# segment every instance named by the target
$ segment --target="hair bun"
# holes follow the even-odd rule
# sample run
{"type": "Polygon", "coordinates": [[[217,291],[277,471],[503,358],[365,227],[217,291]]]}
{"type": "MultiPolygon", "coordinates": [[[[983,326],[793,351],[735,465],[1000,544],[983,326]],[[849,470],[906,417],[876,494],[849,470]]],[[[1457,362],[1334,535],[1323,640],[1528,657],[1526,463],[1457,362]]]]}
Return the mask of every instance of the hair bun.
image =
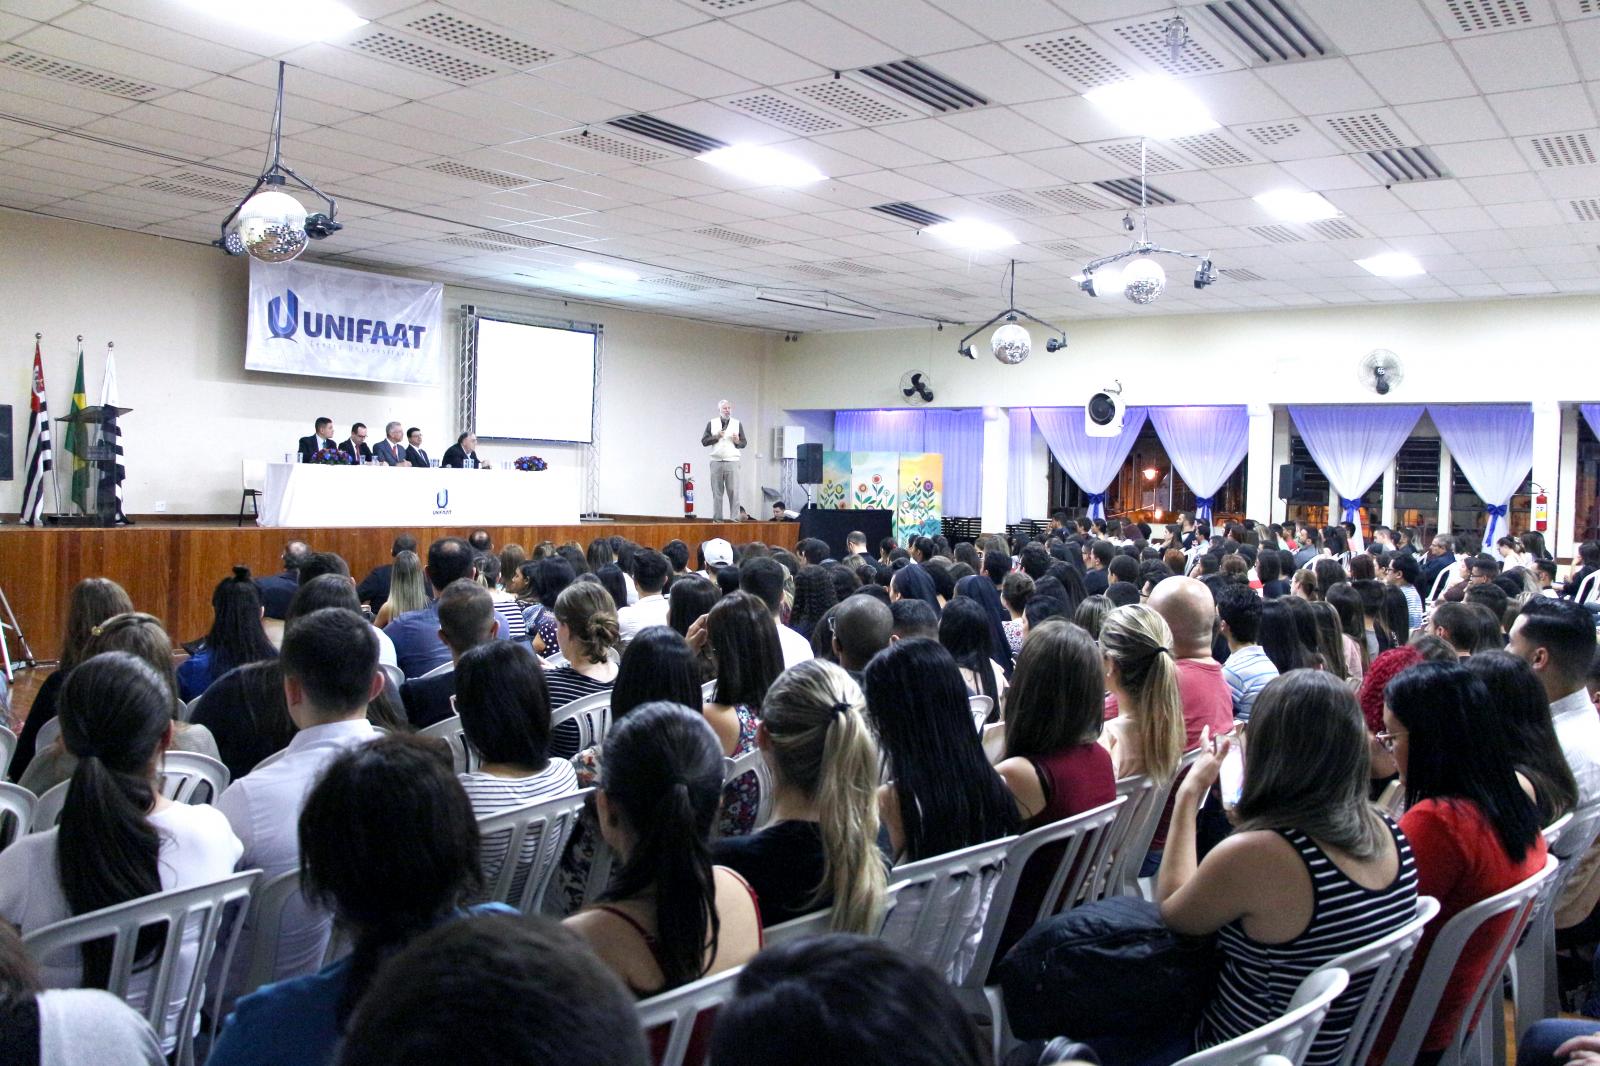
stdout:
{"type": "Polygon", "coordinates": [[[238,582],[251,582],[251,571],[249,567],[244,565],[234,565],[232,568],[233,579],[238,582]]]}

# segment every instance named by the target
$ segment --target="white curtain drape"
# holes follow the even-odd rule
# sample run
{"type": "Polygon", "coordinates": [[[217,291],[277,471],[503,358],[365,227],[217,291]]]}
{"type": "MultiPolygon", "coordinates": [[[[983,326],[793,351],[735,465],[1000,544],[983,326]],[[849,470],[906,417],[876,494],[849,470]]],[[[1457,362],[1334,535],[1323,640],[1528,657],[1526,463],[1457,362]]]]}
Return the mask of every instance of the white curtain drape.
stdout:
{"type": "Polygon", "coordinates": [[[1020,523],[1025,515],[1029,475],[1028,468],[1031,460],[1034,428],[1032,415],[1028,408],[1013,408],[1008,411],[1009,427],[1007,503],[1007,525],[1020,523]]]}
{"type": "Polygon", "coordinates": [[[1125,408],[1123,431],[1115,437],[1089,436],[1085,430],[1084,407],[1063,408],[1032,408],[1032,417],[1054,456],[1075,483],[1087,493],[1089,500],[1089,518],[1106,518],[1105,490],[1116,475],[1148,418],[1144,407],[1125,408]]]}
{"type": "Polygon", "coordinates": [[[1531,471],[1533,451],[1533,412],[1530,404],[1475,404],[1471,405],[1430,405],[1428,410],[1443,440],[1475,491],[1484,502],[1488,518],[1482,549],[1492,554],[1495,540],[1508,531],[1507,515],[1510,498],[1531,471]]]}
{"type": "Polygon", "coordinates": [[[1290,405],[1289,412],[1311,456],[1337,492],[1344,522],[1357,524],[1358,538],[1351,546],[1359,550],[1359,514],[1361,497],[1381,476],[1415,426],[1422,413],[1422,405],[1332,405],[1310,406],[1290,405]]]}
{"type": "Polygon", "coordinates": [[[1248,450],[1249,409],[1242,405],[1225,406],[1151,407],[1149,417],[1176,471],[1196,497],[1197,517],[1210,523],[1215,494],[1243,460],[1248,450]]]}

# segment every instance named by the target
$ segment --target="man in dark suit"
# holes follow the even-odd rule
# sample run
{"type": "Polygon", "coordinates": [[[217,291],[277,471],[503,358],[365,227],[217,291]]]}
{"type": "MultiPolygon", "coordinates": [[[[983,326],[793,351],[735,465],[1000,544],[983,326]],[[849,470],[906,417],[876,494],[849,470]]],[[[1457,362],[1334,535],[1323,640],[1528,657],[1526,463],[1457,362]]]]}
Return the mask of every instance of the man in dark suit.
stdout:
{"type": "Polygon", "coordinates": [[[430,460],[422,445],[423,438],[422,431],[416,427],[410,427],[406,432],[408,443],[403,457],[412,467],[430,467],[430,460]]]}
{"type": "Polygon", "coordinates": [[[474,469],[479,466],[479,461],[475,453],[476,437],[472,432],[465,432],[459,436],[456,444],[447,449],[441,461],[441,467],[461,469],[465,468],[474,469]]]}
{"type": "Polygon", "coordinates": [[[372,459],[373,455],[372,449],[366,442],[368,431],[366,425],[358,422],[352,425],[349,439],[338,445],[339,450],[351,455],[355,458],[358,464],[372,459]]]}
{"type": "Polygon", "coordinates": [[[1453,538],[1447,535],[1441,534],[1435,536],[1429,546],[1416,586],[1419,596],[1426,603],[1439,574],[1453,565],[1456,561],[1453,538]]]}
{"type": "Polygon", "coordinates": [[[455,665],[467,650],[495,639],[498,631],[498,622],[492,599],[487,589],[470,579],[460,579],[443,589],[438,601],[438,637],[449,650],[450,661],[400,685],[400,693],[408,720],[418,730],[452,717],[450,701],[455,692],[455,665]]]}
{"type": "Polygon", "coordinates": [[[372,453],[375,459],[389,466],[411,466],[405,456],[406,448],[403,437],[401,422],[391,421],[386,427],[386,438],[375,445],[372,453]]]}
{"type": "Polygon", "coordinates": [[[1109,575],[1106,569],[1116,554],[1115,546],[1106,540],[1097,540],[1085,546],[1083,557],[1085,568],[1083,579],[1085,592],[1089,595],[1103,594],[1109,583],[1109,575]]]}
{"type": "Polygon", "coordinates": [[[285,618],[290,603],[299,584],[299,568],[310,559],[313,553],[307,544],[298,540],[287,542],[282,554],[283,571],[275,575],[257,579],[255,583],[267,618],[281,620],[285,618]]]}
{"type": "Polygon", "coordinates": [[[298,442],[299,461],[303,463],[310,462],[313,454],[319,450],[330,449],[336,446],[331,437],[333,421],[330,417],[318,417],[315,422],[313,435],[300,438],[298,442]]]}
{"type": "MultiPolygon", "coordinates": [[[[375,617],[388,598],[392,580],[393,564],[389,563],[374,568],[361,582],[357,589],[359,601],[370,606],[375,617]]],[[[391,558],[397,557],[402,551],[417,551],[417,538],[406,532],[395,537],[392,545],[391,558]]]]}

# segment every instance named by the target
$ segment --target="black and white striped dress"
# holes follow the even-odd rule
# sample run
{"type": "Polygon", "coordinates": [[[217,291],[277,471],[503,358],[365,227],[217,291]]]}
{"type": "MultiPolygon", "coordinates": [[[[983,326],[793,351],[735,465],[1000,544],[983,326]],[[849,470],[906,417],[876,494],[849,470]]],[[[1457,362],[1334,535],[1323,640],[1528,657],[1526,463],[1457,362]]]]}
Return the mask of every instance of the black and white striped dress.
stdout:
{"type": "MultiPolygon", "coordinates": [[[[1280,944],[1259,943],[1248,936],[1238,921],[1219,930],[1218,945],[1223,960],[1216,993],[1203,1014],[1197,1036],[1200,1047],[1208,1047],[1239,1036],[1281,1017],[1303,979],[1322,965],[1347,952],[1365,946],[1400,927],[1414,917],[1418,882],[1410,845],[1398,827],[1385,816],[1384,821],[1397,845],[1400,867],[1392,883],[1380,889],[1368,889],[1349,879],[1307,835],[1297,830],[1278,830],[1304,860],[1313,881],[1314,907],[1310,924],[1297,938],[1280,944]]],[[[1338,1062],[1356,1012],[1370,982],[1370,975],[1353,978],[1348,989],[1335,1003],[1307,1059],[1306,1066],[1330,1066],[1338,1062]]]]}

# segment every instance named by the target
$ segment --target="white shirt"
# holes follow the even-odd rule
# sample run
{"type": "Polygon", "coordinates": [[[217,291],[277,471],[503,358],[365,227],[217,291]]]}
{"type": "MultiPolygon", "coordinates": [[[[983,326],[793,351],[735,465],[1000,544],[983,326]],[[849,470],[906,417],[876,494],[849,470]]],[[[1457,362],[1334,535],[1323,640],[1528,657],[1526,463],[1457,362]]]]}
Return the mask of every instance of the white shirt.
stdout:
{"type": "Polygon", "coordinates": [[[78,1066],[87,1062],[100,1066],[165,1066],[165,1058],[156,1036],[144,1018],[120,999],[98,989],[46,990],[37,996],[40,1030],[39,1066],[78,1066]]]}
{"type": "Polygon", "coordinates": [[[1557,738],[1577,782],[1580,807],[1596,802],[1600,797],[1600,717],[1585,688],[1581,688],[1551,703],[1550,707],[1557,738]]]}
{"type": "MultiPolygon", "coordinates": [[[[379,735],[365,718],[313,726],[296,733],[282,756],[234,781],[217,801],[217,807],[226,817],[243,846],[240,869],[262,868],[265,880],[299,867],[298,819],[306,798],[320,772],[338,755],[379,735]]],[[[312,912],[297,898],[289,900],[283,911],[275,981],[320,970],[332,919],[322,912],[312,912]]],[[[236,950],[228,978],[231,997],[249,970],[248,950],[236,950]]],[[[248,921],[241,935],[246,946],[254,933],[248,921]]]]}
{"type": "Polygon", "coordinates": [[[665,595],[658,593],[640,597],[637,603],[620,608],[618,612],[619,630],[620,634],[619,643],[624,647],[643,629],[651,626],[667,624],[670,604],[665,595]]]}
{"type": "Polygon", "coordinates": [[[370,626],[377,639],[379,655],[378,660],[380,666],[385,665],[398,668],[397,654],[392,639],[381,629],[375,626],[370,626]]]}
{"type": "MultiPolygon", "coordinates": [[[[224,817],[210,805],[173,804],[148,817],[160,836],[158,868],[163,891],[207,884],[231,876],[241,854],[241,844],[224,817]]],[[[60,827],[21,836],[0,855],[0,916],[25,934],[73,916],[58,875],[57,854],[60,827]]],[[[200,930],[197,923],[186,931],[172,985],[173,997],[166,1016],[166,1051],[173,1049],[186,989],[198,955],[200,930]]],[[[73,988],[81,984],[81,955],[74,950],[52,956],[41,967],[42,982],[46,987],[73,988]]],[[[155,969],[132,976],[127,998],[131,1006],[143,1013],[155,969]]]]}
{"type": "Polygon", "coordinates": [[[808,640],[795,630],[779,622],[777,628],[785,669],[814,658],[814,654],[808,640]]]}

